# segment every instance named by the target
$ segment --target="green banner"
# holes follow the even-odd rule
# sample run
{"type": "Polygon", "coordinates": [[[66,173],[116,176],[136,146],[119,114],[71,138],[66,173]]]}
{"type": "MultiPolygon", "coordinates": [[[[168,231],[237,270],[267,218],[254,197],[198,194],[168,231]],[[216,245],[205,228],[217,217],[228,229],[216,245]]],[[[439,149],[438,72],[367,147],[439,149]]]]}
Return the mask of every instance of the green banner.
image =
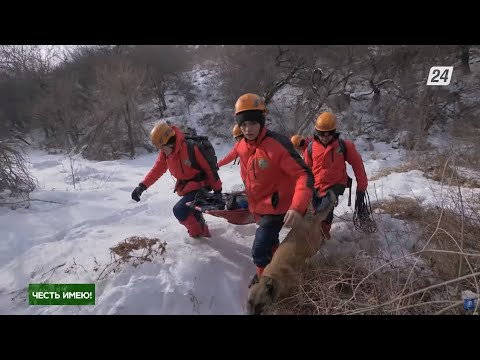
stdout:
{"type": "Polygon", "coordinates": [[[95,305],[95,284],[29,284],[29,305],[95,305]]]}

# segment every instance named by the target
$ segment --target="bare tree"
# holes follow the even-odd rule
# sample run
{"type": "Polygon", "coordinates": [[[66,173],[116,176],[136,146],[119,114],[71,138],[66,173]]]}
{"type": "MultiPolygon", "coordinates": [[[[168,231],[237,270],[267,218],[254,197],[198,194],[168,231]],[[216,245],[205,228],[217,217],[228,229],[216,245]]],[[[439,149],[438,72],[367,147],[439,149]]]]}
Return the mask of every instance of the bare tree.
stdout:
{"type": "Polygon", "coordinates": [[[47,146],[60,147],[69,152],[78,142],[83,133],[83,128],[84,122],[83,117],[86,111],[87,103],[86,95],[78,85],[75,73],[61,72],[51,77],[48,84],[38,98],[33,108],[33,117],[36,123],[45,133],[47,146]]]}
{"type": "Polygon", "coordinates": [[[46,75],[50,72],[57,62],[61,60],[61,50],[59,47],[52,45],[0,45],[0,69],[3,69],[10,73],[18,76],[24,74],[34,74],[39,77],[46,75]]]}
{"type": "Polygon", "coordinates": [[[470,67],[470,45],[461,45],[460,47],[461,53],[460,57],[463,71],[464,71],[464,74],[468,74],[471,72],[470,67]]]}
{"type": "Polygon", "coordinates": [[[160,117],[164,117],[164,113],[167,109],[167,103],[165,97],[168,91],[175,89],[176,80],[178,79],[176,75],[188,68],[190,59],[186,47],[166,45],[137,45],[130,50],[129,57],[134,65],[146,68],[145,80],[149,83],[155,97],[160,117]]]}
{"type": "Polygon", "coordinates": [[[322,108],[330,108],[335,104],[339,106],[338,101],[349,103],[350,97],[347,86],[354,75],[354,62],[355,58],[350,47],[342,47],[335,50],[331,48],[319,49],[314,49],[312,56],[314,60],[310,65],[303,70],[301,80],[296,83],[303,90],[294,97],[295,111],[295,120],[294,125],[290,130],[291,133],[296,133],[305,134],[310,132],[310,127],[313,126],[315,120],[322,108]]]}
{"type": "Polygon", "coordinates": [[[27,132],[30,128],[32,116],[31,110],[38,96],[43,92],[47,85],[50,72],[59,61],[60,51],[58,47],[54,46],[26,45],[0,45],[0,68],[3,79],[0,83],[0,105],[3,109],[8,121],[15,127],[27,132]]]}
{"type": "Polygon", "coordinates": [[[266,104],[270,103],[277,92],[285,86],[294,82],[299,74],[305,66],[306,61],[301,52],[295,51],[295,47],[275,45],[257,46],[241,45],[243,46],[225,46],[224,55],[221,61],[219,79],[217,80],[229,106],[234,103],[238,96],[244,93],[251,92],[256,93],[264,97],[266,104]]]}
{"type": "Polygon", "coordinates": [[[36,181],[30,174],[26,166],[26,159],[18,143],[19,140],[29,144],[21,135],[30,129],[31,111],[36,99],[45,85],[48,75],[54,65],[56,52],[54,47],[32,45],[0,45],[0,119],[1,126],[0,137],[0,191],[9,190],[14,194],[27,193],[33,191],[36,185],[36,181]]]}
{"type": "Polygon", "coordinates": [[[37,184],[35,179],[30,174],[26,166],[26,161],[25,157],[14,142],[3,139],[4,140],[0,140],[0,193],[6,190],[11,191],[12,195],[16,195],[24,193],[29,193],[34,190],[37,184]]]}
{"type": "Polygon", "coordinates": [[[124,155],[134,158],[136,146],[144,146],[146,135],[142,125],[142,115],[138,107],[140,90],[145,76],[145,71],[132,65],[126,58],[113,58],[111,62],[98,69],[97,74],[98,89],[95,103],[92,108],[92,114],[88,126],[95,131],[94,135],[89,133],[85,140],[79,144],[87,157],[94,158],[105,157],[109,155],[114,158],[124,155]]]}
{"type": "Polygon", "coordinates": [[[190,115],[190,107],[192,103],[196,100],[196,95],[194,92],[194,86],[192,80],[181,74],[175,76],[175,80],[174,85],[177,93],[183,97],[187,108],[188,115],[190,115]]]}

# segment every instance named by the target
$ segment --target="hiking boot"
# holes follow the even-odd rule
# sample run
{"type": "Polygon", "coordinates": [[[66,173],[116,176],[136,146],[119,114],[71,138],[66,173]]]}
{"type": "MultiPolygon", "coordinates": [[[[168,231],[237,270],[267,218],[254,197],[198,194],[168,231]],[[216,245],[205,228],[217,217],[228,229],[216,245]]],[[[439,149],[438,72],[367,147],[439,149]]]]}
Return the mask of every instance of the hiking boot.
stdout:
{"type": "Polygon", "coordinates": [[[184,221],[180,223],[187,227],[189,234],[192,238],[211,237],[209,229],[203,216],[201,212],[195,211],[184,221]]]}
{"type": "Polygon", "coordinates": [[[201,233],[194,235],[189,235],[193,238],[199,238],[203,237],[210,238],[212,237],[209,231],[209,229],[207,225],[205,224],[202,229],[201,232],[201,233]]]}
{"type": "Polygon", "coordinates": [[[186,220],[179,222],[187,228],[190,237],[194,238],[207,237],[211,237],[208,227],[203,217],[201,212],[195,212],[189,215],[186,220]]]}
{"type": "Polygon", "coordinates": [[[211,234],[210,234],[208,226],[205,223],[202,230],[202,232],[201,236],[210,238],[211,236],[211,234]]]}
{"type": "Polygon", "coordinates": [[[186,227],[190,236],[190,237],[195,238],[201,236],[203,232],[203,229],[201,225],[198,220],[197,220],[193,214],[191,214],[184,220],[179,222],[186,227]]]}

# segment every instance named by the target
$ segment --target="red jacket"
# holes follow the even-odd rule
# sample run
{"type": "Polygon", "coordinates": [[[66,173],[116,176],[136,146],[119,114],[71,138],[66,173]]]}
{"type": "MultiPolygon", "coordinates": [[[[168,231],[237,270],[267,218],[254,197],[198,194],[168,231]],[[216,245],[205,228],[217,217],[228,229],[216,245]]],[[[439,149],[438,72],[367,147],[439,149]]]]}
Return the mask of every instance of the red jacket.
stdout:
{"type": "Polygon", "coordinates": [[[362,159],[353,142],[348,140],[344,140],[346,148],[347,157],[345,159],[343,153],[340,153],[340,146],[337,135],[333,141],[325,147],[319,140],[315,139],[312,145],[312,157],[309,156],[307,148],[303,153],[305,162],[312,170],[315,181],[314,187],[318,190],[320,195],[324,196],[329,188],[336,184],[347,185],[346,161],[352,166],[357,182],[357,190],[362,191],[367,190],[368,182],[362,159]]]}
{"type": "Polygon", "coordinates": [[[244,138],[239,143],[237,150],[240,160],[241,175],[249,202],[249,210],[255,215],[264,215],[269,214],[276,215],[286,213],[289,209],[293,209],[303,215],[306,211],[313,194],[313,175],[292,145],[288,138],[263,128],[255,141],[249,141],[244,138]]]}
{"type": "Polygon", "coordinates": [[[231,162],[236,159],[238,155],[237,150],[239,143],[240,142],[236,142],[234,145],[234,146],[230,152],[222,159],[218,162],[218,167],[219,167],[223,166],[231,162]]]}
{"type": "Polygon", "coordinates": [[[174,150],[167,158],[161,150],[154,165],[144,179],[143,182],[147,188],[154,184],[168,169],[172,175],[177,179],[175,190],[180,197],[187,193],[201,188],[210,185],[214,191],[222,189],[222,183],[219,177],[214,177],[214,173],[210,167],[207,161],[201,153],[197,146],[194,147],[195,151],[195,157],[199,165],[204,171],[206,175],[204,179],[199,181],[191,181],[185,182],[184,180],[192,179],[202,172],[192,167],[189,157],[184,135],[177,127],[173,126],[172,127],[176,133],[176,140],[174,150]]]}

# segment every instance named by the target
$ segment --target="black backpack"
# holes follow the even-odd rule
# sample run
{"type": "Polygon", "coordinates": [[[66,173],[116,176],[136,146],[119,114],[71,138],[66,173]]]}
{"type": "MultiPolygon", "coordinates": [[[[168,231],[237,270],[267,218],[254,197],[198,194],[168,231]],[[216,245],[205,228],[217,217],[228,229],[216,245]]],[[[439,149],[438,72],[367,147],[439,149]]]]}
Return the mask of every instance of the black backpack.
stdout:
{"type": "Polygon", "coordinates": [[[216,153],[214,148],[207,136],[185,136],[190,162],[192,167],[202,172],[204,176],[206,175],[203,170],[198,163],[195,154],[194,149],[194,145],[197,145],[200,151],[207,161],[213,173],[215,179],[219,178],[218,174],[217,159],[216,153]]]}

